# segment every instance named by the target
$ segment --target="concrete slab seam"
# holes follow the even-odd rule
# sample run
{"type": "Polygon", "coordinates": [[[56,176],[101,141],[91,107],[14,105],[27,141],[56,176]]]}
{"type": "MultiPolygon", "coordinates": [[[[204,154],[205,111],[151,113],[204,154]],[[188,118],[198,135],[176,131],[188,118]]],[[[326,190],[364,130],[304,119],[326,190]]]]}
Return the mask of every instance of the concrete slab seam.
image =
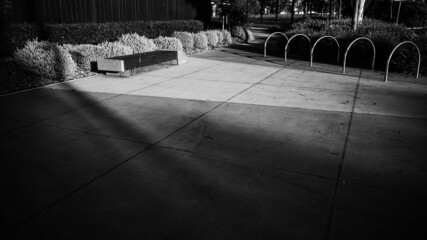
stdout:
{"type": "MultiPolygon", "coordinates": [[[[295,174],[303,176],[307,176],[315,178],[323,179],[324,180],[335,181],[335,178],[307,173],[308,172],[303,172],[290,169],[271,166],[267,165],[259,164],[252,162],[247,162],[244,164],[255,166],[260,168],[271,169],[283,172],[295,174]]],[[[223,160],[230,160],[234,165],[239,166],[241,165],[240,162],[234,160],[237,158],[224,156],[208,153],[198,152],[196,152],[190,150],[173,147],[167,146],[157,145],[156,148],[167,149],[181,152],[193,154],[197,154],[203,156],[212,157],[217,158],[223,160]]],[[[227,164],[228,162],[223,161],[227,164]]]]}
{"type": "Polygon", "coordinates": [[[31,88],[26,89],[14,92],[8,93],[1,95],[0,96],[1,97],[3,97],[16,94],[22,93],[26,92],[43,88],[45,88],[62,84],[66,83],[71,82],[88,79],[89,78],[95,77],[99,75],[98,73],[97,75],[95,75],[79,78],[70,80],[63,82],[58,82],[50,84],[37,87],[31,88]]]}
{"type": "Polygon", "coordinates": [[[296,86],[281,86],[273,84],[260,83],[259,85],[272,86],[286,88],[298,88],[312,90],[318,90],[325,91],[323,90],[334,92],[352,92],[354,91],[346,90],[335,90],[326,88],[312,87],[296,86]]]}
{"type": "Polygon", "coordinates": [[[333,196],[329,212],[329,214],[326,231],[324,239],[327,240],[329,239],[329,234],[331,230],[333,216],[334,214],[334,210],[336,199],[339,183],[341,182],[341,178],[342,170],[343,165],[348,142],[351,129],[354,112],[356,103],[357,95],[360,83],[362,71],[362,69],[360,69],[359,77],[354,96],[353,104],[351,113],[350,114],[349,124],[343,149],[342,155],[339,166],[338,167],[337,175],[334,189],[333,196]]]}
{"type": "Polygon", "coordinates": [[[78,133],[87,134],[92,136],[96,136],[103,137],[125,141],[135,143],[148,145],[152,145],[152,144],[147,142],[139,141],[135,139],[122,137],[113,136],[99,133],[87,131],[88,130],[83,130],[54,125],[47,123],[36,123],[45,126],[74,132],[78,133]]]}
{"type": "Polygon", "coordinates": [[[258,85],[263,81],[274,75],[283,69],[281,68],[278,69],[271,74],[270,74],[264,78],[259,81],[255,83],[243,90],[231,97],[224,102],[222,103],[228,102],[234,98],[250,89],[257,85],[258,85]]]}
{"type": "MultiPolygon", "coordinates": [[[[177,77],[172,78],[175,79],[180,78],[186,76],[190,74],[196,73],[201,71],[206,70],[210,68],[212,68],[226,63],[222,62],[220,62],[211,66],[206,67],[198,69],[198,70],[188,73],[186,73],[177,77]]],[[[157,76],[164,77],[164,76],[157,75],[153,75],[153,76],[157,76]]]]}
{"type": "Polygon", "coordinates": [[[25,219],[6,230],[2,235],[4,235],[23,225],[34,218],[42,214],[48,210],[49,209],[55,206],[78,192],[84,188],[88,186],[99,179],[123,165],[135,157],[151,148],[153,146],[146,146],[145,148],[126,159],[114,166],[109,169],[83,184],[77,187],[53,202],[42,208],[38,211],[25,219]]]}

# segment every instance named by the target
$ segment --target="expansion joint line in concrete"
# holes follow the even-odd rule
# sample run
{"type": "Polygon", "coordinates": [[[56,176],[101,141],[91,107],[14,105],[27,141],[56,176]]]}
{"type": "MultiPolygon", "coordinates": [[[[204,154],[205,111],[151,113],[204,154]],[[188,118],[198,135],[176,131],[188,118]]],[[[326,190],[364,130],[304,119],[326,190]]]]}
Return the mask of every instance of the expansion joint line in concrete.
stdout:
{"type": "MultiPolygon", "coordinates": [[[[174,131],[170,134],[164,137],[153,144],[146,144],[148,146],[126,159],[109,169],[71,191],[55,201],[48,205],[44,207],[32,215],[8,229],[3,233],[5,234],[22,225],[41,214],[47,210],[55,206],[93,183],[107,175],[113,171],[131,160],[137,156],[148,150],[152,148],[162,141],[188,125],[204,116],[218,107],[224,103],[224,101],[218,105],[207,112],[194,119],[188,123],[174,131]]],[[[59,116],[65,114],[90,106],[124,95],[128,94],[126,93],[122,94],[118,94],[114,96],[82,106],[44,119],[27,124],[26,126],[39,123],[40,124],[45,121],[59,116]]],[[[183,77],[181,76],[148,86],[147,87],[153,86],[178,78],[183,77]]],[[[203,68],[193,72],[192,73],[200,71],[219,65],[224,63],[220,63],[206,68],[203,68]]],[[[0,236],[4,234],[1,232],[0,236]]],[[[43,125],[48,125],[47,123],[43,125]]],[[[70,130],[75,130],[71,129],[67,129],[70,130]]],[[[182,75],[184,76],[188,74],[182,75]]]]}
{"type": "Polygon", "coordinates": [[[325,238],[323,239],[327,240],[329,239],[329,235],[331,228],[334,211],[336,200],[337,193],[339,185],[343,180],[341,179],[342,171],[343,166],[347,147],[350,133],[351,129],[354,112],[360,83],[362,73],[362,69],[360,69],[357,85],[354,96],[353,104],[352,109],[350,116],[349,123],[347,130],[346,137],[342,153],[342,155],[338,168],[336,180],[333,195],[333,197],[330,208],[329,213],[326,231],[325,238]]]}
{"type": "MultiPolygon", "coordinates": [[[[187,123],[173,131],[169,134],[154,143],[149,145],[145,148],[139,151],[133,155],[126,159],[104,172],[95,177],[83,184],[68,193],[50,204],[48,206],[44,207],[37,212],[22,221],[14,226],[5,231],[6,234],[16,228],[22,225],[41,214],[51,208],[57,205],[66,199],[72,196],[93,183],[107,175],[125,164],[137,156],[156,146],[161,142],[194,122],[200,119],[209,113],[213,111],[221,106],[226,103],[233,98],[254,86],[281,70],[282,69],[278,69],[278,70],[266,77],[256,83],[245,89],[214,107],[208,111],[204,113],[193,119],[187,123]]],[[[97,102],[98,103],[104,101],[104,100],[97,102]]],[[[89,105],[96,104],[94,103],[89,105]]]]}

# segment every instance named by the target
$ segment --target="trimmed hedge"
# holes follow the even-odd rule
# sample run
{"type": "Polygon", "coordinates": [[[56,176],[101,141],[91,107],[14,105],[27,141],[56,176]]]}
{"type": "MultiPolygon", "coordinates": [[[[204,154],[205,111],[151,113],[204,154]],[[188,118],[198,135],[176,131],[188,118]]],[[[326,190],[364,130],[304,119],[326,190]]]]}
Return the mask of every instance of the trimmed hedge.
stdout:
{"type": "Polygon", "coordinates": [[[226,30],[224,30],[222,31],[223,37],[223,41],[222,45],[223,45],[227,46],[232,44],[233,40],[230,32],[226,30]]]}
{"type": "Polygon", "coordinates": [[[218,46],[218,43],[219,41],[217,33],[215,31],[209,30],[211,31],[205,31],[206,37],[207,37],[208,45],[209,47],[213,49],[214,48],[218,46]]]}
{"type": "Polygon", "coordinates": [[[64,48],[68,50],[72,57],[75,62],[76,62],[77,66],[86,71],[90,71],[91,69],[91,62],[98,61],[96,60],[102,59],[106,56],[105,51],[102,47],[94,45],[86,44],[82,44],[84,45],[64,45],[64,48]]]}
{"type": "Polygon", "coordinates": [[[193,34],[188,32],[174,32],[172,36],[173,37],[178,38],[181,42],[183,47],[183,51],[187,54],[192,54],[193,52],[193,44],[194,46],[193,34]]]}
{"type": "Polygon", "coordinates": [[[212,31],[216,33],[218,38],[218,42],[217,45],[220,46],[224,45],[225,41],[224,34],[222,31],[218,30],[214,30],[212,31]]]}
{"type": "Polygon", "coordinates": [[[28,41],[24,48],[17,50],[14,54],[14,60],[27,71],[45,77],[52,79],[57,79],[62,80],[71,79],[74,77],[76,70],[76,65],[66,48],[63,47],[56,44],[43,41],[31,40],[33,41],[28,41]]]}
{"type": "Polygon", "coordinates": [[[14,24],[3,26],[0,32],[2,36],[0,40],[0,52],[1,56],[12,56],[13,52],[18,48],[23,48],[27,40],[39,39],[56,43],[60,45],[67,44],[79,45],[80,44],[99,44],[108,41],[115,41],[124,34],[133,33],[153,39],[159,36],[172,36],[174,31],[196,32],[203,31],[204,27],[202,22],[195,20],[180,20],[178,21],[166,21],[144,22],[122,22],[100,23],[55,24],[45,24],[41,26],[30,24],[14,24]]]}
{"type": "Polygon", "coordinates": [[[183,48],[182,44],[178,38],[170,37],[165,37],[161,36],[153,40],[157,47],[157,49],[164,50],[175,50],[182,51],[183,49],[183,48]]]}
{"type": "Polygon", "coordinates": [[[12,56],[14,51],[19,48],[23,48],[28,40],[33,40],[41,37],[41,29],[37,25],[31,24],[10,24],[12,25],[3,26],[1,30],[0,29],[1,34],[0,43],[0,56],[12,56]]]}
{"type": "Polygon", "coordinates": [[[208,48],[208,40],[206,35],[204,32],[201,32],[193,34],[194,46],[194,51],[197,53],[203,52],[207,50],[208,48]]]}
{"type": "Polygon", "coordinates": [[[178,21],[166,21],[144,22],[120,22],[98,23],[59,24],[46,24],[44,27],[45,39],[51,42],[56,42],[60,44],[98,44],[107,41],[113,41],[124,34],[133,33],[150,38],[155,38],[159,36],[172,36],[174,31],[198,32],[203,30],[203,23],[195,20],[182,20],[178,21]]]}
{"type": "Polygon", "coordinates": [[[118,38],[118,42],[123,45],[128,46],[132,49],[133,53],[140,53],[150,51],[152,51],[156,49],[156,45],[154,43],[152,39],[149,39],[143,36],[139,36],[138,34],[134,33],[132,34],[125,34],[118,38]]]}
{"type": "Polygon", "coordinates": [[[97,46],[101,47],[104,52],[104,58],[110,58],[118,56],[129,55],[133,53],[132,48],[128,46],[126,46],[118,42],[105,42],[100,44],[97,46]]]}

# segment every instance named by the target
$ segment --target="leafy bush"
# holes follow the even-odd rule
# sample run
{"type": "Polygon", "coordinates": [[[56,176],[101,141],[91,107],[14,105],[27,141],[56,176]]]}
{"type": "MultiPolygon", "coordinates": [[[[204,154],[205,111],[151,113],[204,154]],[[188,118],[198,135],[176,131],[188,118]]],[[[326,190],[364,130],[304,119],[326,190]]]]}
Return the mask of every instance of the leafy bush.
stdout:
{"type": "Polygon", "coordinates": [[[251,42],[255,41],[255,39],[253,35],[253,34],[249,28],[244,28],[245,32],[247,37],[246,42],[250,43],[251,42]]]}
{"type": "Polygon", "coordinates": [[[231,29],[231,35],[239,40],[243,42],[246,41],[247,38],[245,30],[242,26],[233,26],[231,29]]]}
{"type": "Polygon", "coordinates": [[[208,46],[212,48],[216,47],[218,45],[218,41],[219,41],[217,33],[215,31],[209,30],[211,31],[205,31],[205,34],[207,38],[208,46]]]}
{"type": "MultiPolygon", "coordinates": [[[[292,25],[291,30],[287,31],[285,35],[290,36],[299,33],[305,34],[311,38],[312,43],[322,36],[329,35],[337,38],[341,46],[341,56],[343,56],[344,52],[351,41],[359,37],[367,37],[373,41],[376,48],[376,67],[382,70],[385,68],[386,62],[389,55],[394,47],[401,42],[406,41],[412,41],[417,43],[420,48],[423,44],[424,36],[417,36],[412,30],[408,29],[402,25],[397,25],[371,19],[365,19],[355,32],[351,27],[351,19],[346,19],[328,21],[324,20],[308,19],[305,21],[301,21],[292,25]]],[[[413,64],[416,60],[413,61],[410,56],[414,56],[412,49],[410,54],[407,50],[399,50],[393,57],[390,66],[390,70],[401,72],[405,71],[413,72],[413,64]]],[[[360,53],[356,55],[349,53],[348,62],[351,66],[352,59],[359,62],[366,62],[366,55],[372,51],[370,44],[359,44],[354,47],[360,53]]],[[[328,54],[335,58],[329,48],[316,47],[316,56],[327,56],[328,54]]],[[[298,55],[307,54],[300,52],[305,50],[296,47],[298,55]]],[[[426,59],[427,55],[425,50],[421,58],[426,59]]],[[[422,65],[422,71],[426,71],[427,66],[422,65]]],[[[292,42],[291,45],[296,46],[292,44],[298,44],[292,42]]],[[[329,42],[325,41],[323,44],[329,42]]]]}
{"type": "Polygon", "coordinates": [[[133,53],[132,49],[128,46],[126,46],[118,42],[104,42],[98,45],[98,46],[102,48],[103,54],[105,58],[110,58],[118,56],[129,55],[133,53]]]}
{"type": "Polygon", "coordinates": [[[105,56],[105,52],[103,48],[99,46],[87,44],[83,44],[85,45],[64,45],[64,48],[68,50],[77,66],[86,71],[92,70],[91,69],[91,62],[98,61],[96,60],[103,59],[105,56]]]}
{"type": "Polygon", "coordinates": [[[0,56],[12,56],[14,51],[18,48],[23,48],[26,44],[28,40],[36,39],[40,37],[40,29],[37,25],[31,24],[13,24],[7,25],[2,27],[0,33],[1,31],[0,46],[0,56]]]}
{"type": "Polygon", "coordinates": [[[53,79],[58,79],[63,80],[73,78],[76,70],[76,65],[71,56],[65,48],[53,43],[42,41],[33,40],[27,42],[23,49],[18,49],[14,54],[14,60],[24,68],[24,70],[34,73],[34,74],[53,79]]]}
{"type": "Polygon", "coordinates": [[[206,35],[204,32],[201,32],[193,34],[194,46],[194,51],[197,52],[202,52],[207,50],[208,48],[208,40],[206,35]]]}
{"type": "MultiPolygon", "coordinates": [[[[401,5],[401,8],[399,18],[399,22],[409,27],[421,27],[427,25],[427,3],[420,1],[408,1],[401,5]]],[[[386,21],[390,21],[390,1],[372,1],[369,7],[365,11],[365,16],[372,17],[386,21]]],[[[398,11],[398,4],[393,4],[393,8],[392,12],[395,13],[398,11]]],[[[396,21],[397,14],[393,14],[394,19],[392,19],[392,23],[396,21]]]]}
{"type": "Polygon", "coordinates": [[[183,48],[182,44],[178,38],[170,37],[163,37],[161,36],[155,39],[154,38],[154,42],[157,47],[157,49],[166,50],[175,50],[182,51],[183,49],[183,48]]]}
{"type": "Polygon", "coordinates": [[[223,40],[223,45],[227,46],[232,44],[232,37],[229,31],[225,30],[223,30],[222,33],[224,37],[223,40]]]}
{"type": "Polygon", "coordinates": [[[143,36],[139,36],[138,34],[134,33],[132,34],[125,34],[118,38],[118,42],[126,46],[128,46],[132,49],[133,53],[139,53],[156,50],[155,49],[156,47],[152,39],[149,39],[143,36]]]}
{"type": "Polygon", "coordinates": [[[181,41],[183,48],[183,49],[186,54],[190,54],[193,52],[194,42],[192,33],[186,32],[174,32],[172,36],[173,37],[177,38],[181,41]]]}
{"type": "Polygon", "coordinates": [[[150,38],[154,38],[160,36],[171,36],[175,30],[176,31],[198,32],[203,30],[203,23],[195,20],[180,20],[176,21],[134,22],[119,22],[97,23],[56,24],[46,24],[43,28],[43,34],[48,41],[63,44],[98,44],[107,41],[113,41],[115,40],[124,34],[133,33],[150,38]]]}
{"type": "Polygon", "coordinates": [[[218,38],[218,42],[217,45],[220,46],[224,45],[225,41],[224,34],[222,31],[218,30],[214,30],[212,31],[216,33],[218,38]]]}

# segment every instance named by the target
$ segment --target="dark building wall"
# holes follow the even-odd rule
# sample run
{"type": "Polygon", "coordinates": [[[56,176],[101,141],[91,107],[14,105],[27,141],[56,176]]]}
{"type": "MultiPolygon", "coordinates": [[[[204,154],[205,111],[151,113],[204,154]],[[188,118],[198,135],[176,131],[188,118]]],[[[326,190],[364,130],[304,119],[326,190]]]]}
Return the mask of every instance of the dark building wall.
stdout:
{"type": "Polygon", "coordinates": [[[67,23],[90,22],[105,22],[128,21],[145,21],[168,20],[183,20],[196,19],[204,21],[209,21],[210,17],[210,0],[12,0],[13,8],[6,17],[7,22],[22,23],[22,22],[35,23],[67,23]]]}

